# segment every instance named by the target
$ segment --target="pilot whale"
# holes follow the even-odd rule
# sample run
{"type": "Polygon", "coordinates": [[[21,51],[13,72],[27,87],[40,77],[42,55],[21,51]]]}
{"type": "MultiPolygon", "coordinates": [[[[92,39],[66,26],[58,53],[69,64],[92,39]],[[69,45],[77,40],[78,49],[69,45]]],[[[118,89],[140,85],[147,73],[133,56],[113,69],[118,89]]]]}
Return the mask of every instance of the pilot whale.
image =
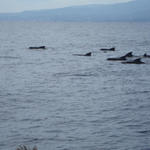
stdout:
{"type": "Polygon", "coordinates": [[[89,53],[83,54],[74,54],[72,55],[79,56],[91,56],[92,53],[90,51],[89,53]]]}
{"type": "Polygon", "coordinates": [[[29,47],[29,49],[46,49],[46,47],[44,46],[41,46],[37,47],[29,47]]]}
{"type": "Polygon", "coordinates": [[[146,53],[142,56],[145,58],[150,58],[150,55],[147,55],[146,53]]]}
{"type": "Polygon", "coordinates": [[[133,57],[133,56],[132,52],[130,52],[124,55],[124,56],[113,58],[108,58],[107,60],[111,61],[115,61],[126,60],[126,57],[133,57]]]}
{"type": "Polygon", "coordinates": [[[115,51],[115,47],[111,47],[113,48],[103,48],[99,50],[103,51],[115,51]]]}
{"type": "Polygon", "coordinates": [[[136,59],[135,60],[122,62],[124,64],[146,64],[140,60],[142,59],[140,58],[136,59]]]}

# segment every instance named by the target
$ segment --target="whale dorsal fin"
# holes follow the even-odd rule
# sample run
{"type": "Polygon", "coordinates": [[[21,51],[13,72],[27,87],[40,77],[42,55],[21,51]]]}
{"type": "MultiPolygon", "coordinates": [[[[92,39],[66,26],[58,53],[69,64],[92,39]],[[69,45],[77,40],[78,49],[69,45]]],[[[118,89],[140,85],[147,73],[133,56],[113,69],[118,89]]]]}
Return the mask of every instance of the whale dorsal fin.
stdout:
{"type": "Polygon", "coordinates": [[[132,57],[133,56],[132,52],[130,52],[126,54],[125,57],[132,57]]]}
{"type": "Polygon", "coordinates": [[[91,52],[87,53],[86,52],[85,56],[91,56],[91,52]]]}
{"type": "Polygon", "coordinates": [[[141,62],[141,58],[138,58],[133,61],[135,62],[141,62]]]}

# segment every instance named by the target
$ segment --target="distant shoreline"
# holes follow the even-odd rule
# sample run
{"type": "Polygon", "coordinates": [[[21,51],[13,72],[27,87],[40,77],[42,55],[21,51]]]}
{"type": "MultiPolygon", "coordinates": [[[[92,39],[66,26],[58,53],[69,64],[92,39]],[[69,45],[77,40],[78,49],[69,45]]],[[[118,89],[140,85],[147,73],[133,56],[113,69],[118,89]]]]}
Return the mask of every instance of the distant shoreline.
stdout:
{"type": "Polygon", "coordinates": [[[38,10],[28,11],[13,13],[0,13],[0,21],[36,21],[57,22],[150,22],[150,17],[149,13],[150,9],[150,1],[148,0],[137,0],[133,1],[114,4],[104,5],[98,4],[94,4],[82,6],[77,6],[61,8],[54,9],[38,10]]]}

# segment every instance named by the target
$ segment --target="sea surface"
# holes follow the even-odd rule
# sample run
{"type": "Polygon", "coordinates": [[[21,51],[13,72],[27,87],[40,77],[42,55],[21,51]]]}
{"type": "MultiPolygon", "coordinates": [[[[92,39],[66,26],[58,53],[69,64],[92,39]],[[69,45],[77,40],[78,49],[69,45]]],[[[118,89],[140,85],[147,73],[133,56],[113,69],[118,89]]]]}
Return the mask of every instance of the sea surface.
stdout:
{"type": "Polygon", "coordinates": [[[150,58],[141,59],[146,63],[141,65],[133,64],[123,64],[119,62],[106,61],[107,57],[114,57],[121,56],[131,51],[135,55],[139,56],[145,53],[150,54],[150,23],[89,23],[91,22],[80,23],[30,22],[0,22],[0,150],[15,150],[18,145],[37,146],[39,150],[150,150],[150,58]],[[27,48],[30,46],[41,46],[46,45],[47,50],[31,50],[27,48]],[[102,48],[108,48],[116,46],[116,51],[104,53],[98,49],[102,48]],[[93,52],[91,57],[74,56],[73,54],[84,54],[88,52],[93,52]]]}

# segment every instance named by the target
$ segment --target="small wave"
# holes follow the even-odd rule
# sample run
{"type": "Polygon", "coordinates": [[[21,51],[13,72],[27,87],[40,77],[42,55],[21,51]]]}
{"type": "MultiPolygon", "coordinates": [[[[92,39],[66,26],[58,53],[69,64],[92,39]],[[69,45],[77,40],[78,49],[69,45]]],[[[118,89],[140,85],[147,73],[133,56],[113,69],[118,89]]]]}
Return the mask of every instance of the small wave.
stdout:
{"type": "Polygon", "coordinates": [[[126,92],[127,95],[129,95],[132,94],[130,95],[135,94],[145,94],[150,93],[150,91],[137,91],[133,92],[126,92]]]}
{"type": "Polygon", "coordinates": [[[95,77],[98,75],[95,73],[58,73],[54,74],[54,76],[59,77],[70,77],[68,76],[72,77],[74,76],[75,77],[95,77]]]}
{"type": "Polygon", "coordinates": [[[47,130],[44,132],[48,133],[52,133],[50,134],[55,133],[63,133],[64,131],[59,129],[56,129],[52,130],[47,130]]]}
{"type": "Polygon", "coordinates": [[[150,41],[146,40],[138,43],[137,44],[137,45],[142,46],[149,46],[150,45],[150,41]]]}
{"type": "Polygon", "coordinates": [[[29,127],[29,129],[34,129],[42,127],[40,125],[37,125],[29,127]]]}
{"type": "Polygon", "coordinates": [[[143,134],[150,134],[150,130],[141,130],[143,131],[138,131],[138,133],[143,134]]]}
{"type": "Polygon", "coordinates": [[[19,121],[24,122],[29,122],[27,121],[35,122],[39,122],[45,120],[46,120],[46,118],[40,119],[27,118],[25,118],[19,121]]]}
{"type": "Polygon", "coordinates": [[[0,143],[0,147],[2,147],[3,145],[3,147],[7,145],[8,144],[0,143]]]}
{"type": "Polygon", "coordinates": [[[11,56],[0,56],[0,59],[19,59],[19,57],[11,56]]]}
{"type": "Polygon", "coordinates": [[[47,139],[43,138],[29,138],[25,137],[24,140],[24,141],[28,143],[32,143],[40,141],[45,141],[47,139]]]}
{"type": "Polygon", "coordinates": [[[72,74],[69,76],[74,76],[85,77],[98,76],[95,74],[72,74]]]}

